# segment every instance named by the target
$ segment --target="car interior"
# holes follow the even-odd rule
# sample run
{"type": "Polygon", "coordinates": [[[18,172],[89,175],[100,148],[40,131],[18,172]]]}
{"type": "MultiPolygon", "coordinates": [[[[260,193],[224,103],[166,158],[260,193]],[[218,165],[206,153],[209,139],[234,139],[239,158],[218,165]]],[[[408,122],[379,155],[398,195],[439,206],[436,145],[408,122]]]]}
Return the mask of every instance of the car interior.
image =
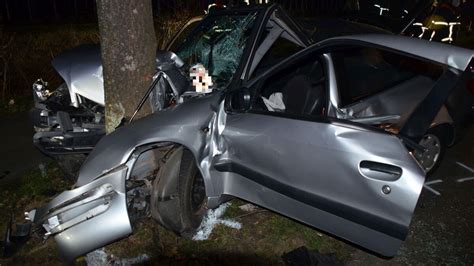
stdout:
{"type": "Polygon", "coordinates": [[[282,112],[288,114],[302,116],[320,116],[324,114],[327,101],[327,97],[323,65],[319,59],[311,58],[300,62],[296,65],[291,65],[279,71],[265,80],[257,90],[257,94],[252,108],[253,110],[282,112]],[[283,106],[277,109],[269,107],[268,101],[279,99],[283,102],[283,106]]]}
{"type": "Polygon", "coordinates": [[[340,109],[351,116],[350,120],[355,120],[370,117],[377,117],[384,118],[395,115],[399,118],[379,121],[377,119],[367,120],[368,124],[375,125],[390,126],[392,130],[397,131],[402,125],[420,101],[425,97],[441,74],[444,69],[437,65],[383,50],[366,47],[354,47],[343,49],[331,53],[335,68],[340,99],[340,109]]]}

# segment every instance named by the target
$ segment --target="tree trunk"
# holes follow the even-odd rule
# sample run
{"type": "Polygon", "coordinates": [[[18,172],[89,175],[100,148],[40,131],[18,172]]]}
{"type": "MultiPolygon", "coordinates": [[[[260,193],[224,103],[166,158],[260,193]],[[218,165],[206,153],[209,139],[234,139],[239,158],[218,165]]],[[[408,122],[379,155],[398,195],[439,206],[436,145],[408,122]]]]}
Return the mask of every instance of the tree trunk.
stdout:
{"type": "MultiPolygon", "coordinates": [[[[122,119],[129,119],[138,103],[146,91],[151,82],[155,67],[155,59],[157,43],[154,30],[151,0],[97,0],[97,10],[99,26],[105,93],[105,118],[106,132],[110,133],[121,123],[122,119]]],[[[140,113],[142,116],[150,112],[150,107],[145,105],[140,113]]]]}

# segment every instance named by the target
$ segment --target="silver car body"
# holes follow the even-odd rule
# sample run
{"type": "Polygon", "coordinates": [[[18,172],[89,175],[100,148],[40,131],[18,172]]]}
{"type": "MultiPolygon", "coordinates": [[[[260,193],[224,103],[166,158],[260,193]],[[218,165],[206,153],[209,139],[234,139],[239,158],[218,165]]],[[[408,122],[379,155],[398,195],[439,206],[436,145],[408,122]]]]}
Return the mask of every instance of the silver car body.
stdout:
{"type": "MultiPolygon", "coordinates": [[[[134,163],[142,152],[157,146],[173,143],[184,146],[193,153],[204,180],[209,208],[215,208],[229,196],[238,197],[320,229],[386,256],[394,256],[407,234],[409,225],[426,175],[399,136],[349,120],[356,117],[341,117],[344,112],[338,105],[337,85],[328,63],[330,98],[327,119],[306,120],[258,113],[233,111],[227,107],[226,91],[196,99],[151,115],[119,129],[101,139],[82,167],[75,188],[60,195],[47,205],[30,214],[29,218],[45,227],[53,235],[66,259],[70,259],[132,233],[125,204],[125,180],[132,175],[134,163]],[[377,171],[387,166],[388,171],[377,171]]],[[[274,69],[310,52],[324,51],[327,47],[356,42],[362,45],[374,45],[443,64],[454,77],[458,77],[467,67],[474,55],[474,51],[404,37],[383,35],[368,35],[335,38],[314,45],[279,64],[274,69]]],[[[273,70],[269,70],[260,77],[244,85],[251,88],[260,78],[270,75],[273,70]]],[[[378,113],[368,105],[359,108],[370,115],[378,113]]]]}
{"type": "Polygon", "coordinates": [[[100,47],[97,45],[83,45],[62,53],[52,61],[52,64],[55,69],[61,76],[69,89],[71,101],[71,105],[77,108],[79,106],[81,98],[78,95],[82,96],[103,106],[104,106],[104,94],[102,61],[100,51],[100,47]]]}
{"type": "MultiPolygon", "coordinates": [[[[71,105],[77,108],[81,102],[79,95],[104,106],[104,97],[103,70],[100,49],[100,45],[81,45],[65,52],[54,58],[52,62],[54,69],[58,72],[65,82],[69,90],[71,101],[71,105]]],[[[162,47],[165,51],[169,50],[179,38],[183,38],[182,33],[188,33],[203,17],[201,16],[190,19],[167,45],[162,47]]]]}

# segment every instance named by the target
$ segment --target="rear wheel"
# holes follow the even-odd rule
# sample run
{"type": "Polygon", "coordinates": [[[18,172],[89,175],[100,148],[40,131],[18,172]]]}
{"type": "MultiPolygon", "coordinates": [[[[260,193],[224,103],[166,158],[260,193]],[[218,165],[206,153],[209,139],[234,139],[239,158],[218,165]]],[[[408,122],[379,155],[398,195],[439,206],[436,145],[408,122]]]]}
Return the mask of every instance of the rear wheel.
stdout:
{"type": "Polygon", "coordinates": [[[203,178],[196,164],[194,157],[190,151],[182,148],[178,148],[171,153],[165,160],[164,164],[160,169],[154,182],[151,199],[152,215],[160,224],[167,228],[184,237],[190,238],[194,235],[202,220],[206,209],[206,196],[204,182],[203,178]]]}
{"type": "Polygon", "coordinates": [[[436,170],[439,166],[444,155],[447,146],[449,142],[449,138],[450,128],[448,125],[439,125],[428,130],[428,131],[419,142],[419,145],[425,148],[425,151],[421,152],[419,151],[415,151],[414,155],[417,160],[422,167],[428,177],[430,177],[436,170]]]}

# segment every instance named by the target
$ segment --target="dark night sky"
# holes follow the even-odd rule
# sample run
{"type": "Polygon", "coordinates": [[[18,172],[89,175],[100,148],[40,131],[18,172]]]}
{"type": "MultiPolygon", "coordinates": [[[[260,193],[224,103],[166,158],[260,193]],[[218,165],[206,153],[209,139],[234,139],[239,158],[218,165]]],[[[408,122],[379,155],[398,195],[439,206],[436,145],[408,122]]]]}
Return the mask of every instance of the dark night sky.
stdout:
{"type": "MultiPolygon", "coordinates": [[[[68,22],[92,22],[96,21],[96,0],[0,0],[0,21],[4,23],[15,24],[59,23],[68,22]]],[[[183,4],[186,9],[202,14],[202,10],[210,3],[216,2],[213,0],[152,0],[153,7],[155,15],[160,15],[164,12],[166,13],[174,10],[178,11],[182,9],[176,7],[178,2],[183,4]]],[[[312,2],[308,6],[313,8],[314,13],[327,13],[328,11],[334,13],[334,10],[341,9],[345,0],[302,0],[298,1],[292,0],[284,0],[276,1],[272,0],[272,2],[280,2],[283,6],[294,7],[294,3],[303,1],[312,2]]],[[[220,2],[225,4],[230,1],[237,2],[242,0],[220,0],[220,2]]],[[[249,0],[251,2],[256,0],[249,0]]]]}

